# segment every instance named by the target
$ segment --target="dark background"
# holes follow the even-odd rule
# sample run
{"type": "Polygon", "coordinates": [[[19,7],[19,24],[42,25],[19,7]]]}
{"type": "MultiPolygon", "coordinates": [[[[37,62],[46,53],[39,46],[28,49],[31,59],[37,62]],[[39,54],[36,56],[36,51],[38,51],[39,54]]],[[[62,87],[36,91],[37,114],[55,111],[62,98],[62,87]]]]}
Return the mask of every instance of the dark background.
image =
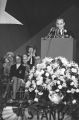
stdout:
{"type": "Polygon", "coordinates": [[[78,5],[78,1],[76,0],[8,0],[6,8],[6,11],[12,15],[20,21],[25,25],[26,25],[31,37],[40,31],[40,30],[51,22],[52,22],[52,20],[59,16],[60,16],[61,12],[62,13],[72,5],[74,4],[75,6],[79,7],[78,5]]]}

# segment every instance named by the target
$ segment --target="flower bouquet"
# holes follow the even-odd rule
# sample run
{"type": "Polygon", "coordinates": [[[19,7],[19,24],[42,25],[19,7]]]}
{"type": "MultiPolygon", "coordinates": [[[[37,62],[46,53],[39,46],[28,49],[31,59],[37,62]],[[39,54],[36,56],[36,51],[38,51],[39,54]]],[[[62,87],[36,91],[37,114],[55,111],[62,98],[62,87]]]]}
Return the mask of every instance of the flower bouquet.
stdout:
{"type": "MultiPolygon", "coordinates": [[[[76,63],[72,61],[68,61],[66,58],[62,57],[59,57],[61,56],[55,58],[45,57],[40,64],[38,64],[35,66],[33,68],[30,72],[29,74],[29,78],[27,82],[26,83],[26,87],[25,92],[30,92],[34,91],[35,93],[35,99],[33,100],[39,101],[40,96],[45,96],[44,93],[44,91],[47,91],[47,96],[50,101],[55,104],[60,104],[58,103],[62,102],[66,104],[69,102],[72,102],[73,104],[77,102],[79,97],[78,98],[79,90],[79,68],[77,63],[76,65],[76,63]]],[[[46,99],[45,97],[42,98],[46,99]]],[[[45,93],[46,95],[46,92],[45,93]]]]}

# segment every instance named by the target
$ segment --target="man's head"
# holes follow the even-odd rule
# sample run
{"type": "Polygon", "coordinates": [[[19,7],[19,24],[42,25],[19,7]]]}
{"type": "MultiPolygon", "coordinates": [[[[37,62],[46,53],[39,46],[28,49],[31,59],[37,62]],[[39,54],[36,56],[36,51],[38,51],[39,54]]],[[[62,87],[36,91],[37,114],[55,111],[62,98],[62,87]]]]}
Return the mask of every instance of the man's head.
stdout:
{"type": "Polygon", "coordinates": [[[26,64],[28,60],[28,57],[25,53],[23,56],[23,63],[26,64]]]}
{"type": "Polygon", "coordinates": [[[30,45],[26,47],[26,54],[31,55],[32,54],[34,49],[32,48],[34,47],[30,45]]]}
{"type": "Polygon", "coordinates": [[[32,55],[33,53],[33,47],[29,47],[28,52],[29,55],[32,55]]]}
{"type": "Polygon", "coordinates": [[[16,64],[21,64],[21,56],[20,55],[16,55],[16,64]]]}
{"type": "Polygon", "coordinates": [[[59,29],[63,29],[65,25],[64,19],[60,18],[59,17],[56,21],[56,27],[59,29]]]}

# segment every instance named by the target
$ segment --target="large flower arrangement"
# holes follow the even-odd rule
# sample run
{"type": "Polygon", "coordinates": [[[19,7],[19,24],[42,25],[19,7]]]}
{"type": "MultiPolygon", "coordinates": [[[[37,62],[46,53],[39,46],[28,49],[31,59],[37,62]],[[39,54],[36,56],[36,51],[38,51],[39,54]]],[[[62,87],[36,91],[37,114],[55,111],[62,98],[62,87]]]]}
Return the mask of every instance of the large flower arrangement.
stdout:
{"type": "Polygon", "coordinates": [[[26,83],[26,90],[24,91],[28,92],[28,91],[30,92],[35,91],[36,96],[35,100],[38,100],[39,96],[43,96],[45,90],[48,91],[48,97],[51,102],[52,100],[52,103],[59,104],[61,102],[65,103],[66,104],[70,102],[73,103],[71,104],[77,103],[79,97],[78,93],[79,95],[79,68],[77,63],[76,65],[76,63],[72,61],[68,61],[67,59],[63,57],[49,58],[45,57],[47,58],[44,58],[40,64],[38,64],[34,67],[33,68],[30,72],[29,74],[29,78],[27,82],[26,83]]]}

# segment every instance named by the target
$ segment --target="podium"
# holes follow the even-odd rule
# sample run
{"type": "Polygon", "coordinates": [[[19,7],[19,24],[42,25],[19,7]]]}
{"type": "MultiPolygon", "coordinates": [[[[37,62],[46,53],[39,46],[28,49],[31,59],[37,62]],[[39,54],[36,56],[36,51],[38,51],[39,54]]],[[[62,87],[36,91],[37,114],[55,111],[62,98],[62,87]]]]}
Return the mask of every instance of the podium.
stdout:
{"type": "Polygon", "coordinates": [[[72,38],[46,38],[48,39],[44,38],[41,38],[41,58],[48,57],[52,57],[52,58],[60,56],[67,58],[69,60],[75,60],[76,54],[76,41],[72,38]]]}

